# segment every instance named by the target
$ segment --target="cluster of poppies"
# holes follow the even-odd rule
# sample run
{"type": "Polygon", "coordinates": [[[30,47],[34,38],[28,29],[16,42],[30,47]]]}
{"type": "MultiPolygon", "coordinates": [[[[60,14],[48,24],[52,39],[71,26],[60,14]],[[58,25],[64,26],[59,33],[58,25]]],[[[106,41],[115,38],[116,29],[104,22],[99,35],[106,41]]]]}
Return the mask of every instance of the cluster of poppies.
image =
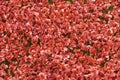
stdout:
{"type": "Polygon", "coordinates": [[[0,80],[119,80],[120,78],[120,0],[0,0],[0,80]]]}

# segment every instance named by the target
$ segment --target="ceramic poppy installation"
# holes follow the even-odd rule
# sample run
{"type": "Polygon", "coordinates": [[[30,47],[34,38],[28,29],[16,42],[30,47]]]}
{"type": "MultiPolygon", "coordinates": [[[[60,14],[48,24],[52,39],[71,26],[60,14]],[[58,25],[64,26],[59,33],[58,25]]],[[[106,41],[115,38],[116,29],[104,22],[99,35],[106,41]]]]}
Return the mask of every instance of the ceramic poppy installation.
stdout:
{"type": "Polygon", "coordinates": [[[120,78],[120,0],[0,0],[0,80],[119,80],[120,78]]]}

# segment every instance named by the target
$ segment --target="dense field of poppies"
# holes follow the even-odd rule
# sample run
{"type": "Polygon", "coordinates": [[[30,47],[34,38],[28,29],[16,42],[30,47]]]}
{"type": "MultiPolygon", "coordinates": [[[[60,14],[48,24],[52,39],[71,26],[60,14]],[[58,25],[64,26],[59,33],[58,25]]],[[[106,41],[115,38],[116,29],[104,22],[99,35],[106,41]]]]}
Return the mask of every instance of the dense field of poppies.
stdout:
{"type": "Polygon", "coordinates": [[[0,0],[0,80],[120,80],[120,0],[0,0]]]}

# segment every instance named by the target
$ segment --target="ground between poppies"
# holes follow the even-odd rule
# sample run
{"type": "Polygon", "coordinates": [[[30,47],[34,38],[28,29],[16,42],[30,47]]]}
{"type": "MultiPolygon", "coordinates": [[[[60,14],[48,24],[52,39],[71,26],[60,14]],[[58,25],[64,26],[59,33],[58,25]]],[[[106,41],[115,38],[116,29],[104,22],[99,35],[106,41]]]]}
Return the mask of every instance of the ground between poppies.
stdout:
{"type": "Polygon", "coordinates": [[[120,0],[0,0],[0,80],[119,80],[120,78],[120,0]]]}

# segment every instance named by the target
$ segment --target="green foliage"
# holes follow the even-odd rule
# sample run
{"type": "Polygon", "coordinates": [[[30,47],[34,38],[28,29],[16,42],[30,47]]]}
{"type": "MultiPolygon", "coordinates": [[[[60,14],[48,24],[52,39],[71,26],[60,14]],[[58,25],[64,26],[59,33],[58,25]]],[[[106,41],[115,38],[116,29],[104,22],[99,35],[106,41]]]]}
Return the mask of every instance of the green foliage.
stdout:
{"type": "Polygon", "coordinates": [[[87,4],[89,2],[86,0],[84,0],[84,4],[87,4]]]}
{"type": "Polygon", "coordinates": [[[29,48],[32,44],[32,42],[31,37],[28,42],[28,46],[29,48]]]}
{"type": "Polygon", "coordinates": [[[118,31],[117,31],[112,35],[115,36],[118,34],[118,31]]]}
{"type": "Polygon", "coordinates": [[[108,12],[113,10],[114,6],[112,5],[110,6],[108,7],[110,8],[102,10],[103,13],[107,14],[108,12]]]}
{"type": "Polygon", "coordinates": [[[74,50],[69,48],[68,47],[70,53],[71,52],[73,54],[75,54],[74,50]]]}
{"type": "Polygon", "coordinates": [[[1,22],[6,23],[6,20],[4,19],[1,20],[3,21],[1,22]]]}
{"type": "Polygon", "coordinates": [[[88,54],[86,55],[90,56],[90,54],[89,50],[85,51],[86,50],[80,50],[84,53],[82,54],[88,54]]]}
{"type": "Polygon", "coordinates": [[[106,9],[101,11],[106,14],[108,13],[108,9],[106,9]]]}
{"type": "Polygon", "coordinates": [[[65,37],[66,37],[70,38],[70,34],[68,33],[66,34],[61,34],[65,37]]]}
{"type": "Polygon", "coordinates": [[[52,54],[47,54],[47,58],[48,58],[52,57],[52,54]]]}
{"type": "Polygon", "coordinates": [[[9,68],[7,68],[3,70],[6,72],[7,75],[8,73],[9,68]]]}
{"type": "Polygon", "coordinates": [[[96,55],[92,55],[92,58],[96,57],[94,56],[96,55]]]}
{"type": "Polygon", "coordinates": [[[28,64],[30,64],[30,61],[25,62],[28,64]]]}
{"type": "Polygon", "coordinates": [[[73,3],[73,0],[66,0],[64,1],[70,1],[68,2],[73,3]]]}
{"type": "Polygon", "coordinates": [[[7,60],[6,59],[3,63],[8,66],[10,65],[10,62],[7,60]]]}
{"type": "Polygon", "coordinates": [[[12,70],[11,74],[13,78],[15,75],[15,74],[12,70]]]}
{"type": "Polygon", "coordinates": [[[97,17],[101,20],[103,20],[107,23],[106,24],[108,23],[108,19],[101,16],[97,17]]]}
{"type": "Polygon", "coordinates": [[[101,16],[99,16],[100,21],[101,20],[105,20],[105,18],[101,16]]]}
{"type": "Polygon", "coordinates": [[[40,40],[39,38],[37,44],[40,45],[40,40]]]}
{"type": "Polygon", "coordinates": [[[102,67],[104,67],[105,63],[106,62],[103,62],[99,65],[102,67]]]}
{"type": "Polygon", "coordinates": [[[109,6],[108,10],[111,11],[113,10],[114,6],[112,5],[110,6],[109,6]]]}
{"type": "Polygon", "coordinates": [[[51,4],[55,3],[51,0],[48,0],[49,5],[50,4],[51,4]]]}
{"type": "Polygon", "coordinates": [[[32,76],[37,76],[37,74],[33,73],[32,72],[32,76]]]}
{"type": "Polygon", "coordinates": [[[11,60],[14,62],[17,62],[17,59],[15,58],[11,60]]]}
{"type": "Polygon", "coordinates": [[[75,48],[79,50],[81,48],[79,46],[75,46],[77,47],[75,48]]]}
{"type": "Polygon", "coordinates": [[[88,41],[84,43],[86,44],[84,45],[88,45],[93,46],[93,44],[92,44],[88,41]]]}
{"type": "Polygon", "coordinates": [[[91,13],[95,12],[94,11],[93,9],[88,11],[91,13]]]}

